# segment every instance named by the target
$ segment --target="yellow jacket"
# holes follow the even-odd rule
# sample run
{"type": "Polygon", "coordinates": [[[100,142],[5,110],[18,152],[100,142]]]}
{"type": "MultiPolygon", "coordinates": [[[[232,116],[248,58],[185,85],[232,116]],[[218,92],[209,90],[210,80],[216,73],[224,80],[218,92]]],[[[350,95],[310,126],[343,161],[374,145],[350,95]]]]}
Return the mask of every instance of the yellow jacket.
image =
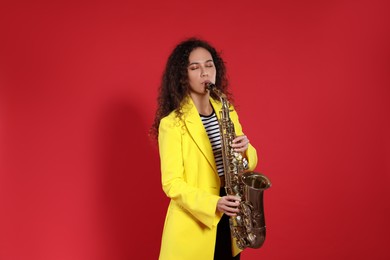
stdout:
{"type": "MultiPolygon", "coordinates": [[[[217,225],[222,215],[217,209],[217,201],[219,200],[220,180],[218,176],[212,148],[209,139],[197,110],[191,98],[188,97],[182,109],[184,115],[183,120],[178,119],[174,111],[160,121],[158,138],[162,177],[162,187],[167,196],[171,199],[166,216],[163,233],[159,260],[213,260],[217,225]]],[[[253,146],[249,145],[246,155],[249,163],[249,169],[253,171],[257,164],[257,154],[253,146]]],[[[235,109],[230,114],[237,135],[243,134],[235,109]]],[[[218,118],[221,108],[221,103],[209,98],[218,118]]],[[[239,248],[233,247],[233,255],[239,254],[239,248]]]]}

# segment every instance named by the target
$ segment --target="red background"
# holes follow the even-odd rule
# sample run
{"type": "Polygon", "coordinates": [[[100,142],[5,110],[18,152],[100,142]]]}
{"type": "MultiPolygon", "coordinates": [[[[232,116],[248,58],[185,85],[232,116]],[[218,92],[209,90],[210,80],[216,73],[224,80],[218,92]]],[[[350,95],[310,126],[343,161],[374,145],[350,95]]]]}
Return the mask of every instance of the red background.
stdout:
{"type": "Polygon", "coordinates": [[[389,5],[387,1],[311,1],[307,0],[241,1],[118,1],[81,1],[36,1],[29,3],[2,1],[0,8],[1,41],[0,46],[0,260],[39,259],[45,260],[128,259],[157,259],[165,212],[168,201],[161,189],[158,151],[147,135],[154,114],[157,89],[165,62],[174,45],[189,36],[199,36],[211,42],[223,52],[244,131],[258,151],[260,159],[258,170],[269,176],[274,186],[264,194],[267,229],[267,241],[260,250],[245,250],[243,259],[390,259],[388,247],[390,208],[389,127],[390,95],[390,54],[389,5]]]}

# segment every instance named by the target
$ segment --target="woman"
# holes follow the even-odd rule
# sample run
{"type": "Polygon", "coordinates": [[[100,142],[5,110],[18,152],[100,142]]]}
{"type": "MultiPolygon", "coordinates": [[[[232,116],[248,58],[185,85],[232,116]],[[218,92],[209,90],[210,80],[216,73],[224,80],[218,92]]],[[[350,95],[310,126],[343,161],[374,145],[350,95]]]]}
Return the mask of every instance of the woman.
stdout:
{"type": "MultiPolygon", "coordinates": [[[[239,197],[224,194],[224,185],[223,168],[219,133],[215,134],[218,130],[217,119],[222,106],[218,98],[206,89],[206,83],[214,83],[222,92],[231,97],[227,89],[228,84],[224,62],[215,49],[206,42],[198,39],[191,38],[177,45],[168,59],[159,90],[158,105],[152,132],[158,139],[161,164],[163,190],[171,200],[168,209],[164,226],[160,255],[160,260],[183,260],[240,259],[239,250],[231,240],[228,219],[238,213],[239,197]]],[[[249,143],[248,138],[244,135],[236,113],[232,106],[231,119],[234,124],[237,137],[231,145],[237,152],[241,152],[247,160],[249,165],[249,170],[253,170],[257,163],[257,156],[256,151],[249,143]]]]}

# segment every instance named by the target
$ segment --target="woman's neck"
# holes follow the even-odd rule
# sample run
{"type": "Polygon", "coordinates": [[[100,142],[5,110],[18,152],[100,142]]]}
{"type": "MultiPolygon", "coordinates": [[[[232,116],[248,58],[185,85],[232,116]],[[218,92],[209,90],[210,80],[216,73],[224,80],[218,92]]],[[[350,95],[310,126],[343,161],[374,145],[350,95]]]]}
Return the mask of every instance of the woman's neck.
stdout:
{"type": "Polygon", "coordinates": [[[209,95],[204,95],[200,96],[196,95],[190,95],[197,109],[199,114],[206,115],[208,115],[212,113],[213,109],[212,107],[209,99],[209,95]]]}

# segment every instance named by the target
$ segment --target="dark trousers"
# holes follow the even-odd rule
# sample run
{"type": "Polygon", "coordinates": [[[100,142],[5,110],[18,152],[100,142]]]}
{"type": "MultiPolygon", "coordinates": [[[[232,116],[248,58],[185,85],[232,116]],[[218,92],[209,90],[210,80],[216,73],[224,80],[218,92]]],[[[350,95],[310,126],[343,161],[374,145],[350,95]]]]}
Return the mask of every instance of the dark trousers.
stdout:
{"type": "MultiPolygon", "coordinates": [[[[228,216],[224,214],[218,224],[217,229],[217,234],[216,243],[215,247],[214,260],[238,260],[240,259],[240,255],[239,253],[236,257],[232,257],[232,250],[230,230],[229,221],[229,216],[228,216]]],[[[221,196],[225,196],[226,194],[224,188],[221,188],[220,195],[221,196]]]]}

